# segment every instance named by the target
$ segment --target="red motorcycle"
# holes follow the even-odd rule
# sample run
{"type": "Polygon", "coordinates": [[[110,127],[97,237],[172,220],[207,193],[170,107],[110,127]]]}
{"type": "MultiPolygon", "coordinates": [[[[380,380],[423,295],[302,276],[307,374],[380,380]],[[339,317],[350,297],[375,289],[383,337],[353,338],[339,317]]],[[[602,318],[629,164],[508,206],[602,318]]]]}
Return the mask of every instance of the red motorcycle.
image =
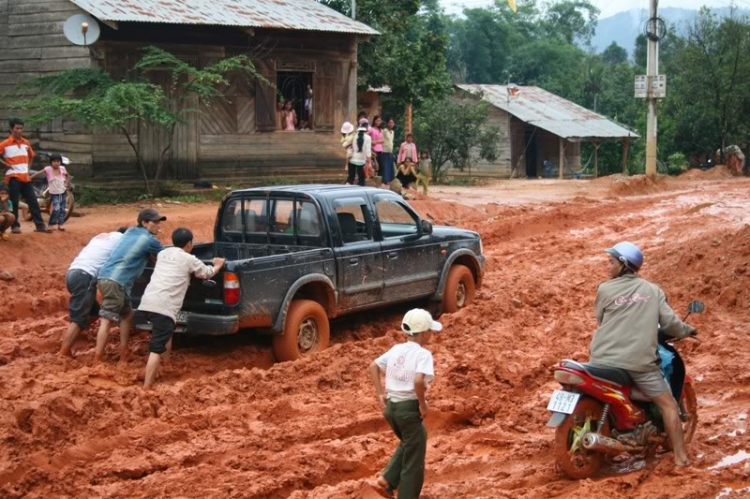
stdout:
{"type": "MultiPolygon", "coordinates": [[[[615,457],[626,452],[653,455],[660,445],[669,450],[670,443],[665,431],[660,410],[634,386],[626,370],[612,368],[604,369],[564,359],[556,368],[554,376],[564,390],[555,390],[546,409],[553,412],[547,426],[556,428],[555,443],[555,457],[558,467],[569,477],[575,479],[589,478],[597,473],[605,456],[615,457]]],[[[697,425],[697,400],[690,377],[686,373],[685,365],[679,354],[669,342],[675,340],[659,332],[660,356],[662,360],[662,371],[669,381],[673,395],[679,402],[679,411],[686,444],[691,441],[697,425]],[[670,358],[672,363],[663,361],[670,358]]],[[[695,301],[690,303],[687,317],[692,313],[702,313],[706,307],[703,302],[695,301]]]]}

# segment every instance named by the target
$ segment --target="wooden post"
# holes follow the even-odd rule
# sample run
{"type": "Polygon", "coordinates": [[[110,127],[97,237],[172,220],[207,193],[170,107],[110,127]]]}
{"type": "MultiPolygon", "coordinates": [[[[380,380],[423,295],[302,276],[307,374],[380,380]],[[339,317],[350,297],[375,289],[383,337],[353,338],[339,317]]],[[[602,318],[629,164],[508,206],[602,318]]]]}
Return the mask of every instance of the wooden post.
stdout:
{"type": "Polygon", "coordinates": [[[405,121],[404,125],[405,135],[412,134],[413,132],[413,109],[412,104],[407,104],[405,111],[405,121]]]}
{"type": "Polygon", "coordinates": [[[565,153],[565,140],[561,137],[559,137],[559,178],[561,181],[564,177],[565,153]]]}
{"type": "Polygon", "coordinates": [[[594,178],[598,178],[598,150],[600,146],[600,144],[597,140],[593,142],[595,148],[594,153],[594,178]]]}
{"type": "Polygon", "coordinates": [[[628,174],[628,167],[627,169],[628,161],[628,156],[630,139],[629,134],[628,136],[623,144],[623,174],[627,176],[628,174]]]}

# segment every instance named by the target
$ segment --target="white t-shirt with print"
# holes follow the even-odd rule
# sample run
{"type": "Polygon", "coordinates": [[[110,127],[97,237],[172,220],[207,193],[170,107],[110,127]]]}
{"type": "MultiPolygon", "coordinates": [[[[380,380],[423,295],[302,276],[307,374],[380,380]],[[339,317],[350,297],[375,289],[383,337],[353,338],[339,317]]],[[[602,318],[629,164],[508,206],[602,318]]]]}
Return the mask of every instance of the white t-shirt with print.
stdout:
{"type": "Polygon", "coordinates": [[[424,374],[427,386],[434,378],[433,354],[415,342],[409,341],[393,347],[387,352],[375,360],[378,367],[386,373],[386,381],[385,388],[388,399],[394,402],[399,402],[409,400],[418,400],[414,386],[414,379],[417,374],[424,374]]]}

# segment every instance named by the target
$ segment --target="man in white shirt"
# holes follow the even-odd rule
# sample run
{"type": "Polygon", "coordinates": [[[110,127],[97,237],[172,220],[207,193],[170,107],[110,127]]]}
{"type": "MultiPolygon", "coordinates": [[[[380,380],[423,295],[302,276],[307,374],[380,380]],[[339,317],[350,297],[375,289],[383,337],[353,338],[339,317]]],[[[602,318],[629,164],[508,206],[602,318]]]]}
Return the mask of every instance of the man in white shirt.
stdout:
{"type": "Polygon", "coordinates": [[[142,297],[138,310],[146,313],[152,325],[151,337],[149,347],[150,355],[147,363],[144,384],[144,389],[150,389],[155,381],[162,355],[166,351],[171,349],[171,339],[175,328],[177,315],[181,309],[192,275],[205,279],[213,277],[223,266],[225,258],[214,258],[211,266],[204,265],[197,257],[191,254],[193,247],[193,233],[185,228],[177,228],[172,235],[173,247],[164,249],[158,254],[156,266],[142,297]]]}
{"type": "Polygon", "coordinates": [[[389,463],[377,481],[378,485],[388,494],[392,496],[393,490],[398,489],[398,499],[415,499],[419,497],[423,485],[427,438],[427,432],[422,422],[429,410],[426,398],[427,387],[434,378],[433,358],[431,352],[423,347],[431,341],[432,331],[442,331],[442,325],[433,319],[429,312],[421,309],[413,309],[404,316],[402,323],[402,329],[407,336],[407,341],[392,348],[373,362],[369,368],[370,376],[376,388],[379,401],[385,408],[384,415],[400,442],[389,463]],[[385,391],[381,383],[380,371],[385,371],[385,391]]]}
{"type": "Polygon", "coordinates": [[[81,332],[87,328],[92,317],[98,316],[100,306],[96,300],[98,274],[113,250],[119,242],[127,228],[122,226],[118,231],[100,234],[93,238],[72,262],[66,275],[66,286],[71,296],[69,303],[69,317],[70,323],[63,340],[60,352],[61,356],[73,357],[72,348],[81,332]]]}

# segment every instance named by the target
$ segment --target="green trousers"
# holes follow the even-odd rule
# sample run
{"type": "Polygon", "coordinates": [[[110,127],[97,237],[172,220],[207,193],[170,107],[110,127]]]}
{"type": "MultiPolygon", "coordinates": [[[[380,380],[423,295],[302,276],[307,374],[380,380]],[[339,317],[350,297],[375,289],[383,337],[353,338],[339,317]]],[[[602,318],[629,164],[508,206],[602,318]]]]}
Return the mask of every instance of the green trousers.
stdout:
{"type": "Polygon", "coordinates": [[[413,400],[401,402],[394,402],[388,401],[384,415],[400,442],[382,475],[393,488],[398,490],[398,499],[417,499],[420,495],[424,480],[424,474],[427,439],[427,432],[422,422],[418,401],[413,400]]]}

